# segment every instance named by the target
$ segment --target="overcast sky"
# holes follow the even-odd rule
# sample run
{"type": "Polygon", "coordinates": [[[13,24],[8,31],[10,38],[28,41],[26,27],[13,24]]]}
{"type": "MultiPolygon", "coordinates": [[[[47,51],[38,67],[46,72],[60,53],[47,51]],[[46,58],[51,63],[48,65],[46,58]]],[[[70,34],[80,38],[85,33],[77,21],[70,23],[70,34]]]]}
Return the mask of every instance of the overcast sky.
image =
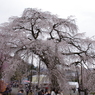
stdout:
{"type": "Polygon", "coordinates": [[[42,9],[44,11],[48,11],[52,13],[53,14],[57,14],[59,17],[66,18],[71,15],[75,16],[76,22],[77,26],[78,24],[79,32],[85,32],[86,34],[86,36],[90,37],[95,35],[95,0],[0,0],[0,24],[8,21],[8,18],[12,16],[21,16],[21,15],[25,8],[35,8],[42,9]]]}

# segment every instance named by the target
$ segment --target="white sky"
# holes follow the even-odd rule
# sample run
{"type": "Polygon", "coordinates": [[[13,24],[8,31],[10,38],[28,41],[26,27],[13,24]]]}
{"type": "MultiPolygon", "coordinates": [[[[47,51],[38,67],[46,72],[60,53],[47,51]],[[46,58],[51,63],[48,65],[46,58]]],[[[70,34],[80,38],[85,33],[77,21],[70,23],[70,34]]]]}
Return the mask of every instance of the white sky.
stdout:
{"type": "Polygon", "coordinates": [[[63,18],[67,18],[68,16],[73,15],[76,19],[76,24],[78,25],[79,31],[80,32],[84,32],[87,34],[85,35],[90,37],[95,35],[95,26],[94,28],[95,22],[95,0],[0,0],[0,23],[3,23],[9,20],[7,19],[12,16],[20,16],[26,7],[27,8],[35,8],[42,9],[44,11],[48,11],[52,13],[52,14],[56,14],[61,17],[63,18]]]}

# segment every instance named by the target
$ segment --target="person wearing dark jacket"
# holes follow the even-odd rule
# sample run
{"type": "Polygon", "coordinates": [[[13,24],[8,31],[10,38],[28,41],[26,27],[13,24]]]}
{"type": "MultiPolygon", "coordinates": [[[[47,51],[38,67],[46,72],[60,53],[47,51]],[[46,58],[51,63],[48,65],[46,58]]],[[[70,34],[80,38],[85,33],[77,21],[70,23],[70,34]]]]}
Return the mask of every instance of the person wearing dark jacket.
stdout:
{"type": "Polygon", "coordinates": [[[18,94],[16,95],[24,95],[23,92],[24,94],[24,90],[19,90],[18,94]]]}

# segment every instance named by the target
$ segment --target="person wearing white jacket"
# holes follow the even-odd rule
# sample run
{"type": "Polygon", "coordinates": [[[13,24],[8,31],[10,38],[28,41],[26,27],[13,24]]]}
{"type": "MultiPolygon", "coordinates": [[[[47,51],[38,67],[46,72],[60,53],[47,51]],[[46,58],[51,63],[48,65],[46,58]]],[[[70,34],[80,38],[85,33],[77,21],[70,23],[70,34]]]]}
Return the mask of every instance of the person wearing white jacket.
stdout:
{"type": "Polygon", "coordinates": [[[52,95],[56,95],[55,90],[56,89],[52,89],[51,94],[52,95]]]}

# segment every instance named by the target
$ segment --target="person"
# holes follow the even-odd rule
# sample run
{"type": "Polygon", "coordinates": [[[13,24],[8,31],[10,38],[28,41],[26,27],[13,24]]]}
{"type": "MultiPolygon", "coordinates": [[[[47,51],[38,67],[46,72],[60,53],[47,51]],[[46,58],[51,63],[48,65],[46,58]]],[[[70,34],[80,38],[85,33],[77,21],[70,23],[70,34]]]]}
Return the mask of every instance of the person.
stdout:
{"type": "Polygon", "coordinates": [[[61,93],[58,89],[57,95],[61,95],[61,93]]]}
{"type": "Polygon", "coordinates": [[[44,95],[44,90],[39,90],[38,93],[38,95],[44,95]]]}
{"type": "Polygon", "coordinates": [[[8,86],[8,93],[11,95],[12,89],[10,83],[8,86]]]}
{"type": "Polygon", "coordinates": [[[46,95],[51,95],[51,93],[48,89],[48,94],[46,95]]]}
{"type": "Polygon", "coordinates": [[[74,94],[76,90],[76,88],[72,88],[73,92],[74,94]]]}
{"type": "Polygon", "coordinates": [[[5,91],[4,90],[3,95],[8,95],[9,91],[9,90],[8,86],[5,91]]]}
{"type": "Polygon", "coordinates": [[[24,94],[24,90],[19,90],[18,94],[16,95],[24,95],[23,92],[24,94]]]}
{"type": "Polygon", "coordinates": [[[47,95],[48,93],[48,91],[45,91],[44,95],[47,95]]]}
{"type": "Polygon", "coordinates": [[[60,95],[63,95],[63,90],[61,90],[60,93],[60,95]]]}
{"type": "Polygon", "coordinates": [[[3,95],[2,91],[1,93],[0,91],[0,95],[3,95]]]}
{"type": "Polygon", "coordinates": [[[31,84],[28,84],[29,92],[31,89],[31,84]]]}
{"type": "Polygon", "coordinates": [[[29,93],[29,89],[27,84],[25,85],[26,95],[30,94],[29,93]]]}
{"type": "Polygon", "coordinates": [[[54,87],[51,92],[51,95],[56,95],[54,87]]]}

